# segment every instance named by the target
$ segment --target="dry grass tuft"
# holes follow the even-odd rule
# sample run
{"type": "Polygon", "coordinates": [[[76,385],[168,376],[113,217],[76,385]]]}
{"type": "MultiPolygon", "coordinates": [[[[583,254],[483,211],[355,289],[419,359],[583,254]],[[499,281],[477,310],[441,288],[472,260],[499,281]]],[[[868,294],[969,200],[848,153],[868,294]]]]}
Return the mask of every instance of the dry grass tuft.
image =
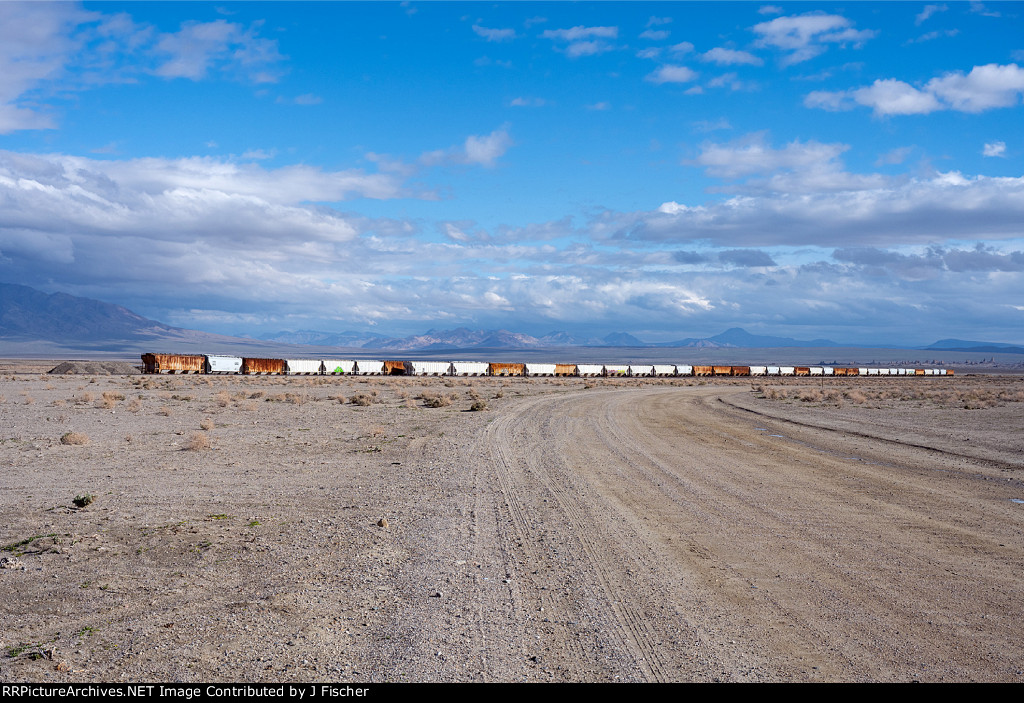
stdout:
{"type": "Polygon", "coordinates": [[[204,418],[200,423],[201,429],[209,431],[214,429],[215,423],[212,418],[204,418]]]}
{"type": "Polygon", "coordinates": [[[373,400],[372,396],[368,395],[364,393],[358,393],[351,399],[351,403],[358,406],[368,406],[372,404],[373,400]]]}
{"type": "Polygon", "coordinates": [[[202,432],[194,432],[186,443],[184,444],[183,449],[189,451],[202,451],[211,449],[212,445],[208,435],[202,432]]]}
{"type": "Polygon", "coordinates": [[[162,406],[158,412],[159,415],[170,417],[173,413],[172,410],[166,406],[162,406]]]}
{"type": "Polygon", "coordinates": [[[75,432],[68,432],[61,436],[60,440],[61,444],[68,445],[88,445],[90,440],[87,434],[75,432]]]}

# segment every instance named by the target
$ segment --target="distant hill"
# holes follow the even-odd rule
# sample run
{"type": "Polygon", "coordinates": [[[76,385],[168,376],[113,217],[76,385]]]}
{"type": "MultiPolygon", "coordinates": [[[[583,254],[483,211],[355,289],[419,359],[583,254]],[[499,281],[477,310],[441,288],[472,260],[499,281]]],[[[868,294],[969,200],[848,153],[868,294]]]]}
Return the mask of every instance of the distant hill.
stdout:
{"type": "Polygon", "coordinates": [[[0,283],[0,338],[11,340],[44,340],[62,342],[101,342],[113,339],[133,339],[179,333],[185,331],[141,316],[121,306],[86,298],[59,293],[49,294],[26,286],[0,283]]]}
{"type": "Polygon", "coordinates": [[[921,349],[928,350],[959,351],[983,353],[1003,353],[1024,354],[1024,347],[1006,343],[987,342],[952,339],[943,339],[921,349]]]}

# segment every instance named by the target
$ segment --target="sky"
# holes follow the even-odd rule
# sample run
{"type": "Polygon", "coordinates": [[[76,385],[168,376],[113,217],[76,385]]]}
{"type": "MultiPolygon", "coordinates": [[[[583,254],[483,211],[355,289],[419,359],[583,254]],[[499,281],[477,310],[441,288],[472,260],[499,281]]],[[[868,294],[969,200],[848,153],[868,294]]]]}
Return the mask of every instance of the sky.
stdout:
{"type": "Polygon", "coordinates": [[[457,327],[596,336],[622,331],[652,342],[713,335],[735,325],[756,333],[853,343],[925,344],[944,338],[1024,343],[1024,2],[673,3],[226,2],[0,3],[0,280],[113,302],[168,324],[220,333],[256,335],[279,330],[368,331],[395,337],[457,327]]]}

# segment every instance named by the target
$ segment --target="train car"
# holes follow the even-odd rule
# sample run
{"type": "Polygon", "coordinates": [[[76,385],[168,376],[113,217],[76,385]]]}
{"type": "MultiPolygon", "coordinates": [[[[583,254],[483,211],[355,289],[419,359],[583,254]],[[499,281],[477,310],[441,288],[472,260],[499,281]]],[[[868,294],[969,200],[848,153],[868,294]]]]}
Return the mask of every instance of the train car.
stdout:
{"type": "MultiPolygon", "coordinates": [[[[405,370],[405,375],[424,376],[447,376],[452,374],[452,362],[420,361],[405,362],[404,368],[405,370]]],[[[388,374],[392,376],[397,374],[388,374]]]]}
{"type": "Polygon", "coordinates": [[[392,376],[400,376],[409,375],[408,372],[407,362],[399,360],[384,360],[382,371],[383,375],[392,376]]]}
{"type": "Polygon", "coordinates": [[[263,358],[243,357],[241,371],[242,375],[283,375],[287,373],[287,365],[285,359],[271,359],[263,358]]]}
{"type": "Polygon", "coordinates": [[[777,376],[781,375],[781,368],[783,367],[777,366],[766,366],[766,375],[771,376],[777,376]]]}
{"type": "Polygon", "coordinates": [[[810,367],[794,367],[794,375],[799,376],[811,376],[810,367]]]}
{"type": "Polygon", "coordinates": [[[628,375],[632,377],[648,377],[655,376],[654,366],[649,364],[633,365],[631,364],[628,369],[628,375]]]}
{"type": "Polygon", "coordinates": [[[693,365],[693,376],[710,376],[714,375],[714,366],[704,365],[693,365]]]}
{"type": "Polygon", "coordinates": [[[690,376],[694,375],[694,367],[691,365],[685,365],[677,364],[675,367],[677,376],[690,376]]]}
{"type": "Polygon", "coordinates": [[[355,360],[323,360],[324,368],[326,373],[330,375],[351,375],[356,373],[356,364],[355,360]]]}
{"type": "Polygon", "coordinates": [[[751,367],[747,366],[731,366],[731,376],[751,376],[751,367]]]}
{"type": "Polygon", "coordinates": [[[525,376],[525,364],[521,363],[490,363],[488,372],[492,376],[525,376]]]}
{"type": "Polygon", "coordinates": [[[652,366],[652,376],[663,377],[675,376],[677,373],[677,368],[673,365],[658,365],[656,364],[652,366]]]}
{"type": "Polygon", "coordinates": [[[779,375],[786,376],[796,376],[796,367],[790,366],[779,366],[779,375]]]}
{"type": "Polygon", "coordinates": [[[808,367],[809,371],[809,375],[814,376],[824,376],[824,371],[823,367],[813,366],[812,367],[808,367]]]}
{"type": "Polygon", "coordinates": [[[576,364],[566,364],[555,364],[554,376],[564,376],[566,377],[578,375],[576,364]]]}
{"type": "Polygon", "coordinates": [[[556,365],[552,363],[531,363],[529,362],[524,365],[524,374],[527,376],[554,376],[556,365]]]}
{"type": "Polygon", "coordinates": [[[611,365],[604,365],[604,370],[603,375],[609,377],[626,377],[630,375],[629,372],[630,367],[627,365],[617,365],[613,364],[611,365]]]}
{"type": "Polygon", "coordinates": [[[489,364],[485,362],[459,361],[454,361],[452,364],[452,374],[456,376],[487,376],[489,364]]]}
{"type": "Polygon", "coordinates": [[[603,375],[604,370],[604,366],[597,364],[576,364],[578,375],[582,377],[590,377],[603,375]]]}
{"type": "Polygon", "coordinates": [[[205,369],[206,357],[202,355],[186,355],[145,353],[141,355],[144,373],[151,374],[196,374],[203,373],[205,369]]]}
{"type": "Polygon", "coordinates": [[[355,369],[354,373],[358,375],[384,375],[384,360],[356,360],[355,362],[355,369]]]}
{"type": "Polygon", "coordinates": [[[241,357],[225,355],[205,355],[205,373],[210,374],[237,374],[241,373],[242,361],[241,357]]]}
{"type": "Polygon", "coordinates": [[[323,361],[318,359],[317,360],[307,359],[286,359],[287,373],[290,375],[320,375],[323,370],[323,361]]]}
{"type": "Polygon", "coordinates": [[[767,375],[768,366],[750,366],[750,376],[762,376],[767,375]]]}

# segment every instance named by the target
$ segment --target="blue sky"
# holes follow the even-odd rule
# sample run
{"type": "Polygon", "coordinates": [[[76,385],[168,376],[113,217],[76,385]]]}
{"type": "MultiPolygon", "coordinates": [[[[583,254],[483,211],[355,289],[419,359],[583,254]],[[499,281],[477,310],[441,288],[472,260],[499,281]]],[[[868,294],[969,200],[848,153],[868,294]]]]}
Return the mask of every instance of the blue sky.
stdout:
{"type": "Polygon", "coordinates": [[[394,336],[459,326],[593,335],[625,330],[649,342],[710,335],[736,325],[760,333],[853,342],[926,343],[946,336],[1024,343],[1024,3],[695,3],[331,3],[0,3],[0,280],[112,301],[170,324],[232,334],[292,329],[369,330],[394,336]]]}

